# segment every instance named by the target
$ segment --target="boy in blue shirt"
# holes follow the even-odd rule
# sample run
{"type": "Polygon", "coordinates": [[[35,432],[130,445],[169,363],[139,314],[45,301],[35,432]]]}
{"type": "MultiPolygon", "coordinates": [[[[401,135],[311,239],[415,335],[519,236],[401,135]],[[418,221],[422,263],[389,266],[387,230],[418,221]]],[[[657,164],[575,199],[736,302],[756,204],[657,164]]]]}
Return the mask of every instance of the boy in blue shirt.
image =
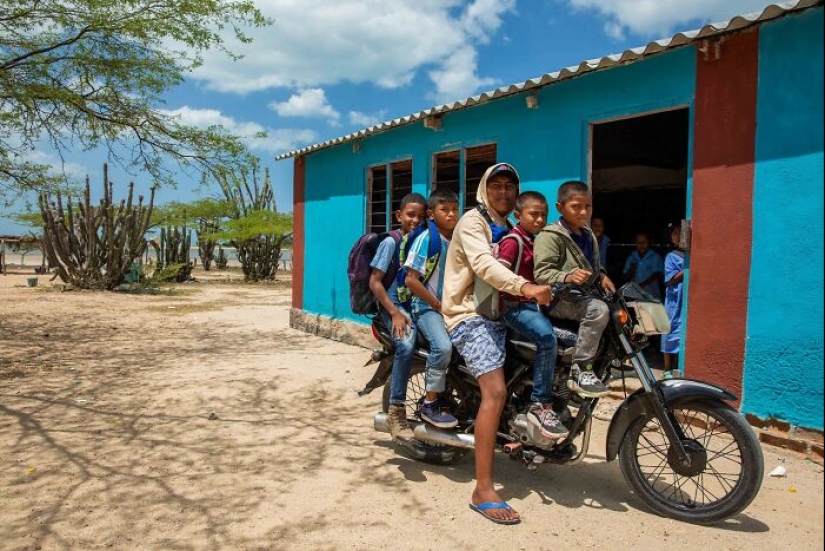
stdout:
{"type": "Polygon", "coordinates": [[[636,282],[648,293],[658,300],[661,300],[660,283],[663,278],[664,265],[661,256],[650,248],[650,238],[646,232],[638,232],[635,239],[636,250],[629,255],[624,266],[623,274],[628,281],[636,282]]]}
{"type": "Polygon", "coordinates": [[[434,191],[428,199],[428,228],[416,238],[411,247],[405,262],[406,274],[404,283],[412,294],[411,310],[413,321],[430,346],[426,367],[426,395],[421,411],[421,419],[439,428],[451,428],[457,425],[457,419],[449,413],[447,405],[440,397],[446,387],[446,372],[451,359],[453,346],[446,329],[441,312],[441,303],[443,283],[448,246],[459,217],[458,198],[454,192],[442,189],[434,191]],[[431,242],[436,239],[440,240],[440,246],[431,242]]]}
{"type": "MultiPolygon", "coordinates": [[[[398,245],[395,238],[388,236],[380,244],[370,265],[372,269],[369,283],[370,289],[379,305],[380,314],[385,324],[390,330],[395,346],[395,353],[390,382],[390,402],[387,420],[392,437],[403,442],[413,440],[413,432],[406,419],[406,389],[410,374],[411,363],[415,348],[416,331],[409,314],[399,302],[395,277],[389,286],[385,288],[384,279],[385,275],[399,255],[398,245]]],[[[403,197],[395,216],[400,225],[402,240],[425,218],[426,199],[418,193],[412,193],[403,197]]]]}

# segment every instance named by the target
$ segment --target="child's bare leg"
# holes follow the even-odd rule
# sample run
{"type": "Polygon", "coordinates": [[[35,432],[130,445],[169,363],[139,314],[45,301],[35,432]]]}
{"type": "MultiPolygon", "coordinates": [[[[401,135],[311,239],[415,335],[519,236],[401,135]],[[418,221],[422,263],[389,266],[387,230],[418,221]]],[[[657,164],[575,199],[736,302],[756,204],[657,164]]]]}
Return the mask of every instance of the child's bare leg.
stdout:
{"type": "MultiPolygon", "coordinates": [[[[502,369],[497,369],[481,376],[478,380],[481,389],[482,399],[476,419],[475,430],[475,458],[477,483],[472,496],[472,503],[476,505],[487,502],[499,502],[503,501],[501,497],[495,490],[493,484],[493,465],[496,434],[500,416],[503,409],[506,397],[506,388],[502,369]]],[[[488,509],[485,514],[498,519],[517,519],[521,517],[514,509],[488,509]]]]}
{"type": "Polygon", "coordinates": [[[673,354],[669,353],[663,353],[663,365],[664,371],[670,371],[672,368],[672,364],[673,354]]]}

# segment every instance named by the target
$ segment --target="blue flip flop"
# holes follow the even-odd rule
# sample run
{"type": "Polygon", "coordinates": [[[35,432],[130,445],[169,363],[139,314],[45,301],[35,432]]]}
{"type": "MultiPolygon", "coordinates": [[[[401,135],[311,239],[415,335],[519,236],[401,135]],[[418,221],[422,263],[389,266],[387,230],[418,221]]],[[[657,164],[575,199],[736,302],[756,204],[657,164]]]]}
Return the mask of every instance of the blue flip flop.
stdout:
{"type": "Polygon", "coordinates": [[[505,509],[514,510],[505,502],[487,502],[477,505],[470,503],[469,505],[471,509],[477,512],[489,520],[498,524],[509,525],[514,525],[520,523],[522,519],[501,519],[490,516],[486,511],[493,509],[505,509]]]}

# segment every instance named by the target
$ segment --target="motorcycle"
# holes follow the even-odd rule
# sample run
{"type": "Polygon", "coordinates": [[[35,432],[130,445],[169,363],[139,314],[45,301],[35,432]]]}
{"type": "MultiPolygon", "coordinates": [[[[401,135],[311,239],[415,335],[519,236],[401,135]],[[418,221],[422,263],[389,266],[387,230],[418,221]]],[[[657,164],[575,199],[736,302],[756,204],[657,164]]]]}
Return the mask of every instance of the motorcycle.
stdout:
{"type": "MultiPolygon", "coordinates": [[[[568,285],[554,287],[554,296],[586,292],[605,302],[610,310],[610,321],[603,333],[593,369],[605,384],[616,370],[622,377],[632,369],[642,386],[628,396],[613,414],[607,434],[606,461],[618,460],[626,483],[651,510],[663,516],[690,523],[707,524],[720,521],[743,511],[757,495],[763,479],[764,461],[761,448],[752,428],[729,403],[738,398],[723,388],[702,381],[683,378],[657,380],[643,353],[651,335],[667,333],[670,326],[662,305],[634,283],[627,284],[610,296],[597,287],[585,290],[568,285]]],[[[578,324],[552,319],[559,344],[557,366],[553,384],[554,408],[570,435],[560,440],[547,438],[526,418],[525,411],[529,401],[535,344],[509,330],[504,370],[508,397],[500,421],[496,442],[504,453],[533,471],[543,463],[576,464],[584,458],[589,448],[594,412],[599,398],[582,398],[567,388],[578,324]]],[[[444,465],[452,463],[474,448],[474,419],[482,397],[477,381],[462,368],[463,360],[455,351],[448,372],[446,393],[451,413],[460,421],[455,429],[439,429],[420,420],[419,412],[424,396],[424,368],[427,357],[426,342],[418,341],[406,394],[407,418],[413,430],[414,440],[395,443],[400,451],[415,460],[444,465]]],[[[388,433],[387,416],[394,345],[388,329],[377,315],[372,321],[372,332],[382,348],[375,350],[367,364],[379,362],[375,374],[359,394],[363,396],[383,386],[382,411],[374,417],[375,430],[388,433]]]]}

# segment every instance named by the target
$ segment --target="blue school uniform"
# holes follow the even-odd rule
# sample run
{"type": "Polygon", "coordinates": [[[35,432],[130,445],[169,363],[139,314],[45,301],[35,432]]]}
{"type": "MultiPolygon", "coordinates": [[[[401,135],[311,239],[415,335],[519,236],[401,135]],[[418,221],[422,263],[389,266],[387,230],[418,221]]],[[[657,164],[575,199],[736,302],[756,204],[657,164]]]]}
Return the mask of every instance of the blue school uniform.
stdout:
{"type": "MultiPolygon", "coordinates": [[[[635,263],[637,266],[632,282],[640,283],[655,273],[663,273],[664,269],[663,262],[661,256],[649,248],[642,259],[639,255],[638,251],[634,250],[628,257],[624,266],[623,274],[630,273],[630,266],[635,263]]],[[[643,287],[647,292],[657,299],[661,300],[659,281],[654,280],[643,287]]]]}
{"type": "MultiPolygon", "coordinates": [[[[669,318],[671,326],[671,331],[666,335],[662,335],[661,351],[665,353],[678,354],[680,351],[680,345],[681,317],[683,294],[683,282],[681,281],[674,285],[666,285],[664,306],[669,318]]],[[[666,256],[664,264],[664,275],[666,283],[684,269],[684,254],[679,251],[673,251],[666,256]]]]}

